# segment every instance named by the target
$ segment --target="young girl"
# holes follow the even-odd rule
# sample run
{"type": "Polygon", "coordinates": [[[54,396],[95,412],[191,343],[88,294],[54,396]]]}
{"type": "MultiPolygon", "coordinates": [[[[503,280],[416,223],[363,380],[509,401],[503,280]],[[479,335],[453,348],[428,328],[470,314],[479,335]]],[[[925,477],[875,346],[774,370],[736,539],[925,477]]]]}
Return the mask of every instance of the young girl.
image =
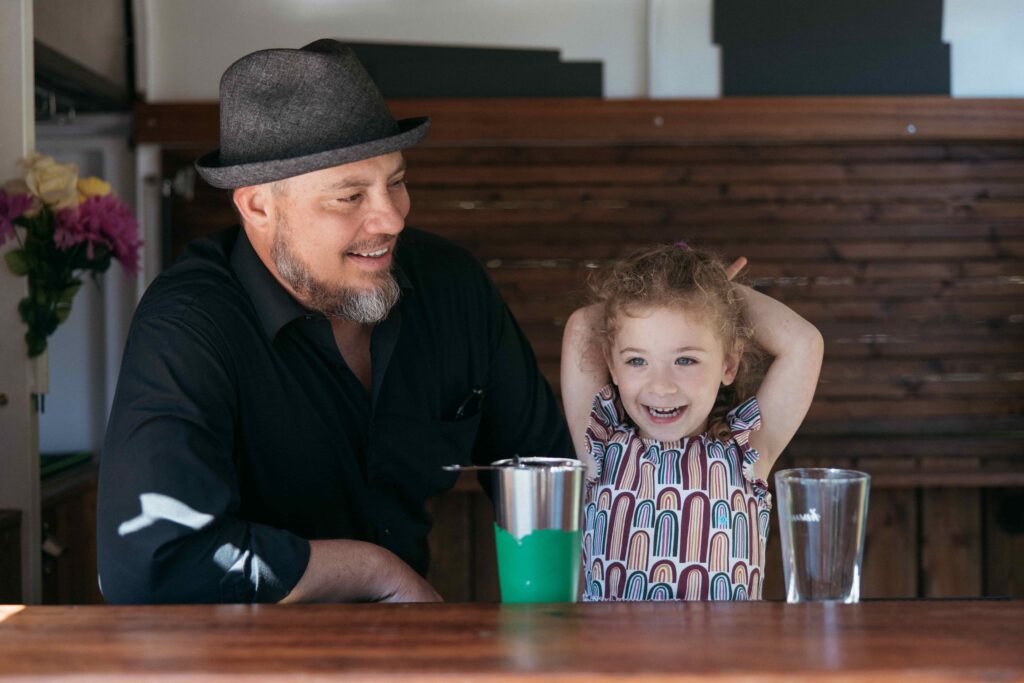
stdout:
{"type": "Polygon", "coordinates": [[[564,333],[561,382],[566,414],[578,456],[588,464],[589,474],[584,500],[583,541],[584,600],[761,599],[770,500],[765,481],[775,461],[795,433],[811,403],[823,356],[823,339],[816,328],[780,302],[730,280],[746,263],[742,258],[727,269],[715,256],[679,244],[645,250],[599,273],[591,285],[596,303],[576,311],[569,319],[564,333]],[[771,358],[754,395],[736,380],[751,376],[749,357],[758,346],[771,358]]]}

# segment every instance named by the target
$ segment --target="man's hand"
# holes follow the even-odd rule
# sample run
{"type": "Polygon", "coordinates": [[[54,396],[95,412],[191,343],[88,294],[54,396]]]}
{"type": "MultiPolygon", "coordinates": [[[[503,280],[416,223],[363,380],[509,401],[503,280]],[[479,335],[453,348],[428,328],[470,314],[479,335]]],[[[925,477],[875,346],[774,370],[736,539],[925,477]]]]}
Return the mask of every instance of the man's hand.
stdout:
{"type": "Polygon", "coordinates": [[[442,598],[431,585],[407,565],[401,562],[395,568],[395,575],[391,577],[389,582],[393,587],[390,593],[380,598],[379,602],[398,603],[427,602],[443,602],[442,598]]]}
{"type": "Polygon", "coordinates": [[[371,543],[351,540],[310,540],[310,559],[303,576],[282,603],[309,602],[438,602],[442,599],[433,588],[409,566],[387,549],[371,543]]]}

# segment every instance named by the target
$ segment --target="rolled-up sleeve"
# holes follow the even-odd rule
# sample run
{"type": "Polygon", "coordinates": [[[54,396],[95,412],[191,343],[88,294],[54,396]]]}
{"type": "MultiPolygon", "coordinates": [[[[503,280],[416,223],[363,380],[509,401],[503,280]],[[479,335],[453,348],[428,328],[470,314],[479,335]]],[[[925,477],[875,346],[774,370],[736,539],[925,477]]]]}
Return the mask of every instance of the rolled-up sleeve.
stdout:
{"type": "Polygon", "coordinates": [[[129,335],[100,463],[97,521],[97,547],[100,587],[108,603],[276,602],[289,593],[304,572],[309,558],[309,542],[290,532],[239,518],[240,498],[235,446],[238,403],[237,367],[215,325],[196,325],[184,315],[136,317],[129,335]]]}

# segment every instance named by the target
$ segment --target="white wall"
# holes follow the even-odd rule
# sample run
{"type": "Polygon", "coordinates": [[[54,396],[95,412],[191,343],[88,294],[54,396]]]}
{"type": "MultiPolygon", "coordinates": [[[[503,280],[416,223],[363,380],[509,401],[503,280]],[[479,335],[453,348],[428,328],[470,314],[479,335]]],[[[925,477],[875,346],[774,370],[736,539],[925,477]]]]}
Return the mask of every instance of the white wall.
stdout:
{"type": "Polygon", "coordinates": [[[128,89],[125,62],[127,33],[125,29],[125,13],[123,0],[34,0],[34,29],[35,39],[81,64],[121,88],[128,89]]]}
{"type": "Polygon", "coordinates": [[[712,42],[713,0],[650,0],[649,33],[650,74],[647,94],[651,97],[665,98],[680,97],[718,97],[721,93],[721,48],[712,42]]]}
{"type": "Polygon", "coordinates": [[[944,0],[944,16],[943,39],[951,44],[951,94],[956,97],[1024,97],[1024,0],[944,0]]]}
{"type": "Polygon", "coordinates": [[[344,40],[441,44],[456,46],[561,49],[563,60],[603,60],[606,95],[613,97],[639,97],[646,93],[646,0],[217,0],[135,0],[136,34],[142,53],[137,60],[137,70],[148,101],[216,100],[220,75],[231,62],[254,50],[273,47],[299,47],[318,38],[332,37],[344,40]]]}
{"type": "MultiPolygon", "coordinates": [[[[149,101],[216,100],[220,73],[234,60],[253,50],[271,47],[298,47],[322,36],[361,41],[559,49],[564,60],[601,60],[604,64],[604,89],[607,97],[716,97],[721,94],[719,48],[711,42],[712,0],[135,0],[138,83],[149,101]]],[[[952,43],[951,85],[954,97],[1024,97],[1024,0],[945,0],[944,39],[952,43]]]]}

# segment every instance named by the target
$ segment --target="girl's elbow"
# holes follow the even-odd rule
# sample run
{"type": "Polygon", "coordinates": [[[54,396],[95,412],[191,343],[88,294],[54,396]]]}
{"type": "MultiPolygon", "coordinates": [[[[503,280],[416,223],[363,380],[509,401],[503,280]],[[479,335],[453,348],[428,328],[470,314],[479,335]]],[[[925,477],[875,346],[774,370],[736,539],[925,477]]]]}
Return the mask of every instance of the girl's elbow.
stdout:
{"type": "Polygon", "coordinates": [[[816,327],[808,323],[806,328],[794,350],[795,350],[807,365],[812,364],[820,368],[823,361],[825,344],[823,335],[816,327]]]}
{"type": "Polygon", "coordinates": [[[824,337],[818,328],[806,320],[801,334],[802,342],[809,350],[818,350],[823,352],[824,348],[824,337]]]}
{"type": "Polygon", "coordinates": [[[576,335],[582,334],[587,336],[591,333],[594,321],[593,319],[595,314],[594,305],[579,308],[571,313],[566,322],[564,330],[567,336],[571,334],[576,335]]]}
{"type": "Polygon", "coordinates": [[[811,352],[819,361],[823,358],[825,346],[825,341],[823,335],[817,327],[811,325],[811,330],[809,334],[809,341],[811,352]]]}
{"type": "Polygon", "coordinates": [[[816,326],[804,320],[799,326],[789,329],[785,341],[780,341],[778,353],[772,353],[771,348],[767,351],[776,359],[783,357],[790,358],[797,361],[804,367],[808,367],[813,364],[820,367],[823,359],[825,342],[822,334],[816,326]]]}

